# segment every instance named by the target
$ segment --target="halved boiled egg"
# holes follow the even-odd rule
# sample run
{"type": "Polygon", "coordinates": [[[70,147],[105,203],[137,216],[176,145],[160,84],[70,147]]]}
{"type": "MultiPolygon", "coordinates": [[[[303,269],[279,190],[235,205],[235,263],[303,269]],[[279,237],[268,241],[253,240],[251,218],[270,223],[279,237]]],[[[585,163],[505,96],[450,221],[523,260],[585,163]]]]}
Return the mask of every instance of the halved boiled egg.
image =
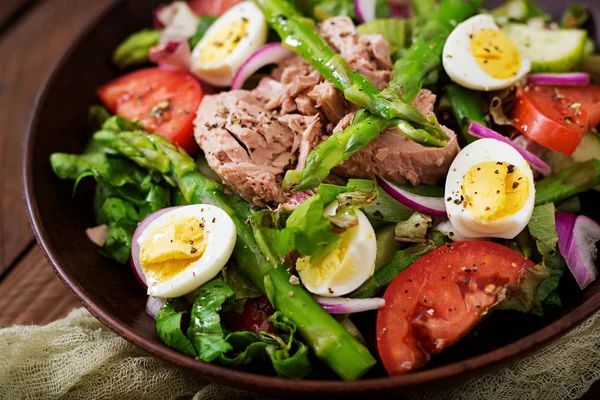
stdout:
{"type": "Polygon", "coordinates": [[[475,90],[484,91],[499,90],[513,85],[525,76],[531,69],[531,62],[521,56],[516,45],[496,24],[493,17],[489,15],[481,14],[470,18],[457,26],[448,37],[443,52],[443,67],[451,79],[462,86],[475,90]]]}
{"type": "Polygon", "coordinates": [[[220,272],[230,258],[236,242],[236,228],[232,219],[220,208],[210,205],[190,205],[171,209],[150,222],[138,237],[136,242],[139,247],[139,255],[131,254],[139,260],[134,260],[144,276],[148,289],[147,293],[151,296],[166,298],[178,297],[189,293],[211,280],[220,272]]]}
{"type": "Polygon", "coordinates": [[[231,85],[236,73],[247,59],[267,41],[268,26],[262,11],[251,1],[245,1],[231,8],[212,24],[202,39],[192,51],[191,69],[193,73],[203,80],[213,85],[223,87],[231,85]]]}
{"type": "Polygon", "coordinates": [[[317,262],[313,261],[308,257],[300,257],[296,263],[296,269],[303,284],[309,292],[326,297],[336,297],[350,293],[364,283],[374,272],[377,246],[375,233],[372,226],[364,214],[357,210],[358,224],[342,233],[340,245],[326,256],[317,262]]]}
{"type": "Polygon", "coordinates": [[[532,215],[535,199],[535,188],[532,170],[527,162],[514,148],[507,144],[494,139],[480,139],[465,147],[457,156],[450,167],[445,186],[446,210],[451,223],[459,234],[467,238],[476,238],[487,237],[512,239],[526,227],[532,215]]]}

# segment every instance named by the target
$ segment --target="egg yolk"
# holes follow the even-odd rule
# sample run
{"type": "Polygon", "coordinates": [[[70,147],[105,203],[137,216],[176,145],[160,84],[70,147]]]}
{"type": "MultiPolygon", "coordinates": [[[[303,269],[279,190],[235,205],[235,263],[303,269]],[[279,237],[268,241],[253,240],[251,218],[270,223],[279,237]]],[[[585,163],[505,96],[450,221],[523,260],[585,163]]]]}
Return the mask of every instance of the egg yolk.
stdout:
{"type": "Polygon", "coordinates": [[[174,221],[157,228],[151,232],[150,239],[141,244],[140,261],[142,269],[152,279],[160,282],[168,280],[184,271],[189,265],[201,258],[206,248],[205,234],[202,223],[191,217],[174,221]]]}
{"type": "Polygon", "coordinates": [[[496,79],[507,79],[518,75],[521,67],[521,58],[515,43],[503,32],[499,30],[489,29],[482,30],[472,35],[471,42],[471,51],[479,66],[490,76],[496,79]]]}
{"type": "Polygon", "coordinates": [[[355,228],[351,228],[341,234],[341,239],[339,246],[321,260],[320,261],[311,263],[310,257],[305,257],[299,258],[296,262],[296,269],[301,275],[303,281],[310,282],[312,286],[319,287],[331,280],[334,276],[340,272],[347,273],[350,277],[355,271],[355,266],[353,265],[346,269],[352,269],[345,271],[339,271],[348,250],[351,237],[355,228]]]}
{"type": "Polygon", "coordinates": [[[212,36],[205,47],[202,51],[200,57],[200,62],[204,64],[211,64],[219,62],[231,55],[239,43],[246,35],[249,22],[247,18],[243,17],[232,21],[225,27],[212,36]]]}
{"type": "Polygon", "coordinates": [[[463,205],[471,214],[476,219],[487,222],[501,219],[516,213],[524,207],[529,195],[529,181],[524,172],[514,166],[504,162],[484,162],[472,167],[465,176],[463,182],[463,205]]]}

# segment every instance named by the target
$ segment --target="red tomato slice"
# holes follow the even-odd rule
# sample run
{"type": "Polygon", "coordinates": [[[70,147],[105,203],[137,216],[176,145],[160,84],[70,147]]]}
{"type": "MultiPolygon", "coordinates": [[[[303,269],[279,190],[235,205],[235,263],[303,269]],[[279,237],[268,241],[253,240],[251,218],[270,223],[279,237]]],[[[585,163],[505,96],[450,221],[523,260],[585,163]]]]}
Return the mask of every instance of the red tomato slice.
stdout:
{"type": "Polygon", "coordinates": [[[585,86],[561,87],[558,88],[559,92],[569,99],[576,103],[580,103],[589,116],[589,128],[596,128],[600,123],[600,85],[589,85],[585,86]]]}
{"type": "Polygon", "coordinates": [[[582,136],[588,129],[590,118],[586,107],[577,107],[577,102],[567,96],[564,87],[542,86],[529,84],[518,90],[516,105],[513,110],[513,118],[519,131],[533,141],[550,149],[569,155],[573,153],[580,141],[582,136]]]}
{"type": "Polygon", "coordinates": [[[230,312],[223,315],[223,322],[227,329],[231,331],[249,331],[257,333],[265,331],[266,332],[275,333],[275,329],[269,324],[268,319],[275,312],[268,300],[264,297],[258,297],[260,298],[247,299],[244,305],[244,309],[242,313],[230,312]]]}
{"type": "Polygon", "coordinates": [[[197,15],[201,16],[206,15],[215,16],[219,16],[221,15],[230,8],[244,0],[189,0],[188,2],[189,6],[197,15]]]}
{"type": "Polygon", "coordinates": [[[468,241],[445,245],[421,258],[395,278],[384,294],[386,305],[378,311],[376,327],[378,350],[384,366],[390,375],[400,375],[424,366],[428,361],[431,354],[435,354],[452,345],[467,334],[480,320],[482,315],[497,302],[499,293],[510,283],[516,283],[524,268],[534,266],[533,262],[525,258],[519,253],[504,246],[490,242],[468,241]]]}
{"type": "Polygon", "coordinates": [[[193,122],[198,108],[203,97],[203,92],[197,80],[188,72],[157,68],[149,68],[136,71],[123,76],[99,88],[97,92],[101,100],[109,110],[127,119],[138,121],[150,132],[159,134],[185,150],[189,154],[193,154],[197,149],[197,145],[193,137],[193,122]]]}

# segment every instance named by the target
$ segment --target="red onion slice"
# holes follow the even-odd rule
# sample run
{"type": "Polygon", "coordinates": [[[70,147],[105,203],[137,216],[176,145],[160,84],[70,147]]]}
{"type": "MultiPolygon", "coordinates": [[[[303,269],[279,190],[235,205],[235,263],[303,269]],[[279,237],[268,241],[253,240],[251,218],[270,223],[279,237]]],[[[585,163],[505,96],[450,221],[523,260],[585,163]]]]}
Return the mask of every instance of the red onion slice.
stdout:
{"type": "Polygon", "coordinates": [[[354,1],[356,13],[359,20],[364,23],[371,21],[375,19],[375,7],[376,3],[375,0],[356,0],[354,1]]]}
{"type": "Polygon", "coordinates": [[[149,296],[147,300],[146,306],[146,310],[149,315],[153,318],[156,319],[158,313],[160,312],[167,300],[167,299],[156,297],[149,296]]]}
{"type": "Polygon", "coordinates": [[[388,0],[388,4],[390,8],[391,14],[393,18],[403,19],[410,18],[413,14],[412,5],[410,0],[388,0]]]}
{"type": "Polygon", "coordinates": [[[580,72],[574,72],[572,73],[541,73],[528,75],[527,80],[530,83],[545,85],[570,86],[575,86],[590,85],[590,76],[588,73],[580,72]]]}
{"type": "Polygon", "coordinates": [[[190,69],[191,61],[191,49],[187,40],[181,41],[171,41],[164,44],[159,44],[151,48],[149,52],[149,57],[152,62],[159,64],[164,67],[172,68],[187,71],[190,69]]]}
{"type": "Polygon", "coordinates": [[[389,181],[381,178],[377,178],[379,184],[384,191],[398,202],[411,209],[420,213],[433,216],[446,217],[446,210],[445,203],[443,198],[427,197],[414,194],[396,186],[389,181]]]}
{"type": "Polygon", "coordinates": [[[263,46],[250,56],[244,63],[237,72],[232,83],[231,90],[237,90],[242,89],[246,80],[264,66],[277,63],[286,58],[293,56],[294,52],[286,48],[280,43],[271,43],[263,46]]]}
{"type": "Polygon", "coordinates": [[[476,137],[494,139],[505,143],[516,149],[531,166],[535,170],[539,172],[546,177],[551,175],[552,171],[549,165],[533,154],[517,145],[509,139],[502,135],[474,121],[469,128],[469,132],[476,137]]]}
{"type": "Polygon", "coordinates": [[[581,215],[577,216],[559,211],[556,215],[556,223],[559,249],[565,260],[569,269],[582,290],[597,278],[598,272],[595,264],[597,256],[596,242],[600,241],[600,225],[589,217],[581,215]]]}
{"type": "Polygon", "coordinates": [[[312,296],[329,314],[346,314],[362,312],[381,308],[385,306],[385,300],[381,298],[354,299],[337,297],[331,298],[319,296],[312,296]]]}
{"type": "Polygon", "coordinates": [[[179,207],[169,207],[157,211],[151,214],[141,221],[134,233],[131,246],[131,255],[130,262],[136,276],[141,283],[146,287],[147,287],[145,276],[139,259],[140,253],[140,247],[138,243],[138,240],[144,230],[155,220],[159,217],[167,212],[179,207]]]}

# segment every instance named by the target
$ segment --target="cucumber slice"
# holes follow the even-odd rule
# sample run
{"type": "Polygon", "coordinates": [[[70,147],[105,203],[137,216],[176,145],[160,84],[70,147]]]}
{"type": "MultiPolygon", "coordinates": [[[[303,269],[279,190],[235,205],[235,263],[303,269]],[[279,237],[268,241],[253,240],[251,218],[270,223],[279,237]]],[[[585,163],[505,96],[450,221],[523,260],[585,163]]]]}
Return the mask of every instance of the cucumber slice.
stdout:
{"type": "Polygon", "coordinates": [[[555,174],[556,173],[560,172],[575,165],[575,164],[587,161],[593,158],[600,159],[600,139],[597,134],[591,132],[584,134],[579,144],[574,153],[570,157],[561,153],[549,150],[545,154],[544,159],[550,166],[555,174]]]}
{"type": "Polygon", "coordinates": [[[565,72],[571,70],[579,64],[583,55],[587,37],[587,31],[576,29],[571,29],[567,30],[563,29],[556,30],[536,29],[523,24],[508,24],[501,29],[516,43],[521,54],[532,62],[532,72],[565,72]]]}
{"type": "Polygon", "coordinates": [[[399,243],[395,239],[395,225],[389,225],[379,229],[376,233],[376,238],[377,248],[375,266],[376,270],[391,261],[395,253],[399,248],[399,243]]]}
{"type": "MultiPolygon", "coordinates": [[[[600,137],[595,133],[589,132],[584,135],[574,153],[570,156],[565,155],[554,151],[548,150],[543,159],[549,164],[554,174],[558,173],[579,163],[582,163],[591,159],[600,159],[600,137]]],[[[595,190],[600,191],[600,187],[596,187],[595,190]]]]}
{"type": "Polygon", "coordinates": [[[411,41],[412,29],[413,25],[412,20],[400,19],[376,19],[374,20],[360,25],[356,27],[358,34],[374,34],[379,33],[385,38],[389,45],[390,54],[394,54],[398,50],[408,47],[411,41]]]}
{"type": "Polygon", "coordinates": [[[573,160],[578,163],[582,163],[591,159],[600,159],[600,137],[596,134],[591,132],[585,134],[582,138],[578,146],[575,151],[572,155],[573,160]]]}

